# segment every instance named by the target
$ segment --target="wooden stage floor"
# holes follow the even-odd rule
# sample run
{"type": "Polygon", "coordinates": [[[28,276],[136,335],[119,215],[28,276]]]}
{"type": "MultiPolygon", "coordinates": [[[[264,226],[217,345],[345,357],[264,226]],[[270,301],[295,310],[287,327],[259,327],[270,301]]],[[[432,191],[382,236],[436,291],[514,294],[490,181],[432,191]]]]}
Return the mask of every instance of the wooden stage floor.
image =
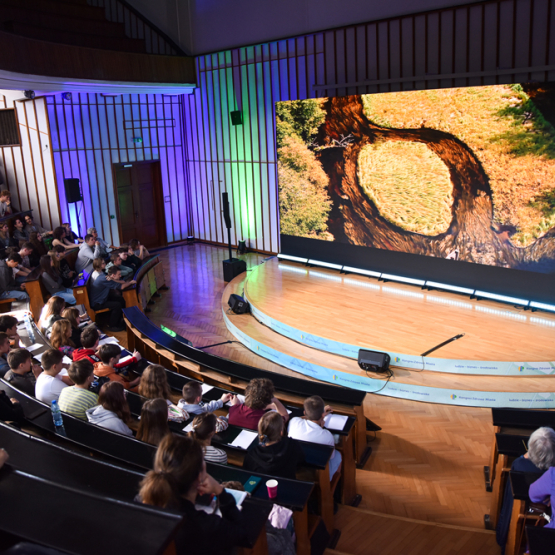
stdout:
{"type": "MultiPolygon", "coordinates": [[[[368,394],[364,403],[365,415],[383,428],[375,437],[369,435],[373,452],[364,469],[357,470],[357,488],[362,497],[360,512],[351,508],[341,508],[338,521],[346,524],[356,517],[369,530],[382,522],[372,512],[444,525],[468,527],[477,531],[475,538],[478,543],[484,542],[483,515],[489,512],[490,494],[484,489],[483,466],[487,464],[493,437],[490,409],[441,405],[410,401],[368,394]]],[[[209,352],[274,372],[298,375],[255,354],[236,341],[226,328],[222,313],[222,301],[227,302],[222,272],[222,260],[228,257],[225,249],[203,244],[192,244],[160,251],[169,287],[151,308],[150,318],[158,325],[163,324],[189,339],[198,347],[229,341],[226,345],[206,348],[209,352]]],[[[462,544],[460,549],[448,553],[498,553],[492,533],[487,533],[487,544],[476,550],[462,544]]],[[[336,549],[341,552],[352,553],[358,552],[373,553],[372,549],[361,550],[361,546],[355,547],[349,533],[344,533],[336,549]]],[[[428,337],[425,325],[421,325],[422,344],[415,340],[413,346],[418,353],[435,344],[437,337],[428,337]]],[[[407,303],[410,297],[397,295],[405,309],[405,320],[418,324],[418,314],[407,303]]],[[[267,257],[251,253],[245,256],[249,269],[261,263],[267,257]]],[[[453,335],[460,330],[453,316],[446,321],[452,327],[440,337],[453,335]]],[[[495,337],[478,327],[468,334],[477,338],[495,337]]],[[[499,317],[496,329],[500,333],[511,319],[499,317]]],[[[452,529],[444,528],[445,538],[454,537],[452,529]]],[[[407,522],[399,521],[399,531],[407,529],[407,522]]],[[[408,548],[415,544],[413,540],[402,553],[417,553],[408,548]]],[[[537,313],[538,318],[552,320],[546,315],[537,313]]],[[[513,347],[510,340],[505,339],[505,346],[513,347]]],[[[464,297],[455,296],[454,300],[467,301],[464,297]]],[[[472,358],[472,352],[463,351],[468,358],[472,358]]],[[[504,311],[509,309],[497,306],[493,309],[504,311]]],[[[504,382],[520,378],[503,378],[504,382]]]]}

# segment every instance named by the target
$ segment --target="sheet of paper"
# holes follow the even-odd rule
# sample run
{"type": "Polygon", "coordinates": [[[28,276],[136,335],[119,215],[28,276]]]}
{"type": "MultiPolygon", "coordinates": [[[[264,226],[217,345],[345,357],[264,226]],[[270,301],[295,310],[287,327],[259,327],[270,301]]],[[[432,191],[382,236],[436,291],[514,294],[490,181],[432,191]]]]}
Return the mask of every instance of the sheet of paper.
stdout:
{"type": "Polygon", "coordinates": [[[246,430],[242,430],[232,443],[230,443],[231,446],[238,447],[246,450],[257,437],[257,433],[253,431],[246,430]]]}
{"type": "Polygon", "coordinates": [[[65,364],[72,364],[73,361],[68,356],[64,355],[62,362],[65,364]]]}
{"type": "Polygon", "coordinates": [[[247,496],[247,492],[241,491],[236,490],[228,488],[225,488],[225,491],[232,495],[234,498],[236,502],[236,507],[241,508],[242,503],[247,496]]]}
{"type": "MultiPolygon", "coordinates": [[[[242,394],[237,394],[237,397],[240,402],[240,403],[244,404],[245,400],[245,396],[241,395],[242,394]]],[[[231,402],[230,401],[226,403],[229,406],[231,406],[231,402]]]]}
{"type": "Polygon", "coordinates": [[[43,347],[43,345],[39,343],[36,343],[24,348],[30,352],[32,352],[42,347],[43,347]]]}
{"type": "Polygon", "coordinates": [[[207,384],[203,383],[202,386],[202,395],[206,394],[206,393],[214,388],[214,386],[207,384]]]}
{"type": "Polygon", "coordinates": [[[324,423],[325,428],[336,430],[343,430],[348,419],[348,417],[344,415],[330,414],[325,418],[324,423]]]}
{"type": "Polygon", "coordinates": [[[131,355],[121,358],[119,362],[124,364],[131,360],[133,357],[134,356],[131,355]]]}
{"type": "Polygon", "coordinates": [[[45,353],[40,353],[42,354],[37,354],[33,355],[33,359],[34,358],[40,362],[41,362],[42,355],[45,353]]]}
{"type": "Polygon", "coordinates": [[[105,344],[114,344],[119,345],[119,343],[117,339],[113,337],[106,337],[106,338],[99,341],[99,346],[101,346],[105,344]]]}
{"type": "Polygon", "coordinates": [[[188,425],[183,428],[183,432],[187,433],[191,431],[192,431],[193,427],[193,422],[191,421],[188,425]]]}

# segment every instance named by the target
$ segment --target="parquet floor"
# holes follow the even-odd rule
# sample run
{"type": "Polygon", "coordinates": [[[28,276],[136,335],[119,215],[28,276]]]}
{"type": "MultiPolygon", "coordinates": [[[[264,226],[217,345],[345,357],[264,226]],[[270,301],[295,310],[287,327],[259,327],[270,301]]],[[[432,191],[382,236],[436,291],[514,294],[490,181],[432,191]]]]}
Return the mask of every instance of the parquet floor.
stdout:
{"type": "MultiPolygon", "coordinates": [[[[342,535],[336,551],[348,553],[459,554],[497,554],[492,534],[483,531],[483,515],[488,512],[490,495],[484,490],[483,467],[487,462],[492,439],[491,412],[487,409],[435,405],[372,395],[367,395],[364,406],[366,415],[383,428],[371,444],[373,452],[364,469],[357,471],[357,488],[363,499],[358,509],[342,507],[337,516],[342,535]],[[413,519],[446,526],[433,526],[420,523],[409,523],[403,519],[413,519]],[[456,532],[452,525],[475,529],[456,532]],[[379,538],[385,534],[389,540],[380,545],[379,538]]],[[[221,261],[228,256],[224,249],[207,245],[196,244],[160,251],[170,289],[157,300],[149,316],[155,323],[165,325],[191,340],[196,347],[234,339],[225,328],[221,312],[221,298],[224,287],[221,261]]],[[[237,342],[208,349],[212,353],[283,374],[284,369],[254,354],[237,342]]],[[[249,253],[246,258],[249,266],[259,263],[265,256],[249,253]]]]}

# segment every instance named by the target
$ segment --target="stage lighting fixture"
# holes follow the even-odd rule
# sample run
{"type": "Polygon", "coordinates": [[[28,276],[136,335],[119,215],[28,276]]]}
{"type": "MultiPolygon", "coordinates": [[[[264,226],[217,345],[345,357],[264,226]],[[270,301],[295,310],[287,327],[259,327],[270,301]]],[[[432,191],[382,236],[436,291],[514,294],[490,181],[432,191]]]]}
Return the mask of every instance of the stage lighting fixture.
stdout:
{"type": "Polygon", "coordinates": [[[276,258],[281,259],[292,261],[303,263],[307,263],[307,258],[303,258],[289,255],[282,254],[278,254],[276,258]]]}
{"type": "Polygon", "coordinates": [[[539,302],[532,301],[531,303],[530,301],[530,308],[540,309],[548,311],[551,311],[555,312],[555,306],[539,302]]]}
{"type": "Polygon", "coordinates": [[[474,289],[472,289],[440,283],[432,281],[426,281],[425,286],[432,288],[446,290],[466,294],[471,295],[474,293],[474,289]]]}
{"type": "Polygon", "coordinates": [[[474,296],[480,298],[485,298],[518,305],[527,306],[530,302],[527,300],[521,299],[503,295],[500,295],[492,293],[477,290],[474,292],[474,296]]]}
{"type": "Polygon", "coordinates": [[[241,239],[238,243],[238,245],[237,250],[239,254],[245,254],[247,249],[246,245],[246,241],[242,240],[241,239]]]}
{"type": "Polygon", "coordinates": [[[66,101],[71,101],[72,99],[72,93],[70,92],[66,92],[62,93],[62,99],[66,101]]]}
{"type": "Polygon", "coordinates": [[[418,279],[388,274],[381,274],[381,279],[384,280],[393,281],[423,286],[425,284],[425,280],[418,279]]]}
{"type": "Polygon", "coordinates": [[[351,273],[369,276],[371,277],[375,277],[379,278],[381,276],[381,272],[379,272],[367,270],[351,267],[345,266],[343,266],[343,272],[347,273],[351,273]]]}
{"type": "Polygon", "coordinates": [[[341,270],[342,269],[342,265],[330,263],[309,259],[308,264],[316,266],[319,266],[328,268],[341,270]]]}
{"type": "Polygon", "coordinates": [[[34,99],[35,97],[35,91],[31,90],[27,90],[23,92],[25,93],[24,94],[25,98],[30,99],[34,99]]]}
{"type": "Polygon", "coordinates": [[[360,368],[366,371],[371,371],[379,373],[383,373],[387,372],[389,368],[390,358],[389,354],[386,353],[360,349],[358,353],[358,364],[360,368]]]}

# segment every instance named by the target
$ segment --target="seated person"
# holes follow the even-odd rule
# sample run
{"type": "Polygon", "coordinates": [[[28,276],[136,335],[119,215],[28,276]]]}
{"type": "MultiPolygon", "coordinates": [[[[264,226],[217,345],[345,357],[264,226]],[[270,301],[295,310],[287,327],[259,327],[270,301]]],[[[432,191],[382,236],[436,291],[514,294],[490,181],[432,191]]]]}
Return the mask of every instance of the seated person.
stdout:
{"type": "Polygon", "coordinates": [[[129,267],[132,271],[133,275],[137,269],[141,266],[141,260],[133,254],[134,255],[130,255],[128,250],[124,249],[120,249],[121,266],[129,267]]]}
{"type": "Polygon", "coordinates": [[[100,251],[100,255],[102,258],[106,258],[111,250],[118,248],[112,245],[109,245],[106,241],[99,237],[97,230],[93,227],[87,229],[87,234],[92,235],[95,239],[95,240],[99,245],[100,251]]]}
{"type": "Polygon", "coordinates": [[[69,264],[65,258],[66,250],[61,246],[59,245],[52,248],[52,251],[49,253],[52,259],[52,265],[57,271],[61,277],[63,286],[67,288],[71,288],[77,273],[73,270],[72,270],[69,264]]]}
{"type": "Polygon", "coordinates": [[[71,324],[71,340],[77,349],[82,347],[81,340],[81,335],[83,328],[81,325],[81,316],[78,309],[74,307],[68,307],[63,310],[62,315],[63,318],[68,320],[71,324]]]}
{"type": "Polygon", "coordinates": [[[192,431],[189,432],[189,436],[199,442],[203,449],[204,460],[220,464],[227,464],[227,454],[223,450],[216,448],[211,445],[211,439],[217,432],[217,417],[212,413],[203,413],[195,417],[192,423],[192,431]]]}
{"type": "Polygon", "coordinates": [[[555,503],[555,466],[551,465],[539,479],[530,485],[529,492],[530,500],[534,503],[541,503],[550,505],[551,509],[551,519],[545,526],[545,528],[555,529],[555,520],[553,517],[553,503],[555,503]]]}
{"type": "Polygon", "coordinates": [[[29,235],[33,232],[39,233],[43,236],[46,236],[52,234],[52,231],[49,231],[40,225],[34,222],[34,219],[32,215],[28,214],[24,216],[25,224],[25,230],[29,235]]]}
{"type": "Polygon", "coordinates": [[[71,364],[68,370],[69,378],[73,381],[75,385],[64,389],[60,394],[59,401],[60,410],[82,420],[87,421],[86,411],[94,406],[98,404],[98,395],[89,390],[90,387],[94,380],[93,365],[88,359],[82,359],[71,364]]]}
{"type": "Polygon", "coordinates": [[[132,381],[126,380],[120,372],[127,366],[142,359],[140,354],[137,350],[133,353],[133,357],[124,363],[120,363],[121,352],[121,348],[117,345],[110,343],[101,346],[98,350],[98,356],[102,362],[95,365],[94,375],[98,377],[107,377],[112,381],[116,381],[122,384],[125,389],[129,389],[135,391],[141,380],[140,376],[132,381]]]}
{"type": "Polygon", "coordinates": [[[274,395],[274,386],[271,380],[264,378],[255,378],[250,381],[245,390],[245,400],[243,405],[237,396],[230,399],[231,404],[228,419],[230,424],[253,430],[257,430],[259,420],[267,410],[275,410],[280,413],[286,423],[289,416],[284,406],[274,395]]]}
{"type": "MultiPolygon", "coordinates": [[[[44,255],[48,252],[41,235],[35,232],[31,232],[29,236],[29,240],[28,242],[32,244],[34,249],[33,253],[30,258],[40,260],[40,256],[44,255]]],[[[38,265],[38,262],[35,264],[38,265]]]]}
{"type": "Polygon", "coordinates": [[[295,479],[298,465],[304,461],[304,454],[301,447],[297,441],[284,435],[285,427],[283,419],[280,414],[273,410],[264,414],[258,424],[258,431],[259,445],[247,452],[243,465],[243,469],[285,478],[295,479]]]}
{"type": "Polygon", "coordinates": [[[19,242],[27,242],[30,238],[29,233],[25,230],[25,226],[22,219],[18,217],[13,220],[14,231],[13,236],[14,240],[16,241],[19,247],[19,242]]]}
{"type": "Polygon", "coordinates": [[[93,260],[93,270],[91,276],[92,283],[101,273],[106,274],[105,270],[106,268],[106,262],[102,257],[98,257],[93,260]]]}
{"type": "Polygon", "coordinates": [[[69,250],[77,248],[77,245],[70,241],[66,237],[66,231],[64,227],[60,226],[52,231],[53,237],[52,246],[62,246],[65,250],[69,250]]]}
{"type": "Polygon", "coordinates": [[[202,403],[202,383],[194,381],[190,381],[184,385],[182,392],[182,399],[179,400],[178,407],[183,409],[192,415],[197,415],[209,412],[213,412],[222,408],[224,404],[231,400],[233,396],[231,393],[224,393],[219,400],[211,401],[207,403],[202,403]]]}
{"type": "Polygon", "coordinates": [[[18,319],[10,315],[4,315],[0,317],[0,332],[6,333],[9,337],[11,348],[20,348],[20,337],[17,331],[18,319]]]}
{"type": "Polygon", "coordinates": [[[0,193],[0,219],[12,213],[11,198],[11,194],[9,190],[2,190],[0,193]]]}
{"type": "Polygon", "coordinates": [[[125,331],[122,309],[125,308],[125,301],[122,296],[121,291],[135,284],[134,280],[122,283],[121,280],[121,274],[116,267],[111,267],[107,276],[102,272],[99,273],[90,286],[90,305],[95,310],[110,309],[110,328],[112,332],[125,331]]]}
{"type": "Polygon", "coordinates": [[[67,305],[72,305],[77,304],[72,289],[64,287],[62,277],[52,264],[52,259],[49,255],[45,255],[40,258],[41,275],[42,283],[50,295],[63,298],[67,305]]]}
{"type": "Polygon", "coordinates": [[[144,397],[150,399],[163,398],[168,405],[172,405],[173,401],[171,391],[167,379],[166,372],[163,366],[154,364],[155,365],[149,365],[144,371],[141,377],[141,381],[139,387],[139,394],[144,397]]]}
{"type": "Polygon", "coordinates": [[[77,241],[78,243],[82,243],[83,239],[73,232],[69,223],[63,223],[62,226],[66,231],[66,238],[70,241],[74,243],[77,241]]]}
{"type": "Polygon", "coordinates": [[[149,251],[142,245],[138,239],[130,239],[128,246],[128,251],[129,255],[133,255],[142,261],[145,257],[150,255],[149,251]]]}
{"type": "MultiPolygon", "coordinates": [[[[528,451],[523,455],[514,460],[511,466],[511,471],[528,472],[542,474],[548,469],[555,464],[555,431],[548,427],[541,427],[532,433],[528,441],[528,451]]],[[[513,498],[510,480],[507,480],[506,484],[501,508],[496,529],[496,539],[501,548],[501,553],[504,554],[507,541],[513,506],[513,498]]]]}
{"type": "Polygon", "coordinates": [[[10,369],[9,365],[7,361],[7,356],[10,350],[10,340],[8,335],[4,332],[0,332],[0,378],[4,378],[5,375],[10,369]]]}
{"type": "MultiPolygon", "coordinates": [[[[304,417],[294,417],[289,424],[288,436],[299,440],[327,445],[335,448],[335,442],[332,433],[324,428],[324,418],[332,412],[331,407],[325,405],[321,397],[317,396],[308,397],[304,402],[304,417]]],[[[342,458],[340,452],[334,449],[332,456],[329,461],[330,481],[341,465],[342,458]]]]}
{"type": "Polygon", "coordinates": [[[234,498],[213,478],[207,474],[201,446],[191,438],[169,434],[160,443],[154,461],[153,471],[148,472],[142,481],[138,499],[143,503],[178,511],[185,516],[175,536],[176,552],[198,555],[202,553],[219,554],[230,553],[232,549],[246,539],[249,526],[244,517],[242,512],[237,509],[234,498]],[[204,511],[195,509],[196,498],[198,494],[208,494],[216,496],[221,515],[208,514],[204,511]]]}
{"type": "Polygon", "coordinates": [[[64,299],[61,297],[56,295],[51,297],[46,303],[42,310],[37,326],[41,331],[43,333],[49,336],[54,322],[62,319],[61,313],[65,308],[66,304],[64,299]]]}
{"type": "Polygon", "coordinates": [[[92,235],[88,234],[84,237],[84,242],[79,245],[79,251],[75,265],[75,269],[78,274],[84,272],[91,273],[94,259],[100,257],[100,244],[92,235]]]}
{"type": "Polygon", "coordinates": [[[33,245],[29,242],[24,242],[19,251],[20,256],[22,257],[22,261],[21,265],[29,274],[33,268],[31,264],[30,257],[33,252],[33,245]]]}
{"type": "Polygon", "coordinates": [[[72,359],[76,347],[71,339],[72,333],[72,326],[68,319],[63,318],[54,322],[51,329],[50,340],[52,347],[60,351],[64,355],[72,359]]]}
{"type": "Polygon", "coordinates": [[[159,445],[163,438],[171,433],[168,424],[168,406],[164,399],[150,399],[145,402],[142,407],[136,438],[152,445],[159,445]]]}
{"type": "Polygon", "coordinates": [[[99,405],[86,410],[88,421],[101,427],[128,436],[132,436],[134,432],[128,427],[131,422],[131,415],[130,411],[122,384],[112,381],[102,385],[99,394],[99,405]]]}
{"type": "Polygon", "coordinates": [[[61,376],[60,373],[65,365],[63,361],[64,355],[58,350],[53,348],[44,352],[41,358],[41,363],[44,371],[38,376],[35,387],[35,397],[41,401],[50,405],[53,400],[58,400],[62,390],[74,384],[67,376],[61,376]]]}
{"type": "Polygon", "coordinates": [[[36,379],[42,371],[41,365],[32,364],[32,356],[30,352],[25,349],[15,349],[9,352],[7,359],[10,369],[3,378],[14,387],[32,396],[35,396],[35,387],[36,379]]]}
{"type": "Polygon", "coordinates": [[[0,247],[2,250],[14,245],[14,242],[11,237],[8,224],[4,223],[0,225],[0,247]]]}
{"type": "Polygon", "coordinates": [[[99,345],[100,337],[98,330],[94,324],[85,327],[81,333],[81,341],[82,347],[73,351],[73,361],[77,361],[83,359],[87,359],[94,365],[99,364],[101,361],[97,353],[99,345]]]}
{"type": "Polygon", "coordinates": [[[10,298],[14,298],[19,301],[28,301],[29,297],[25,291],[25,285],[17,283],[14,278],[13,269],[22,263],[22,257],[16,253],[14,254],[10,254],[6,260],[0,260],[0,299],[10,298]]]}
{"type": "Polygon", "coordinates": [[[122,265],[121,251],[118,250],[111,253],[110,256],[110,262],[106,265],[106,270],[108,270],[112,267],[116,267],[121,273],[122,279],[126,280],[127,278],[132,279],[133,275],[133,269],[128,266],[122,265]]]}

